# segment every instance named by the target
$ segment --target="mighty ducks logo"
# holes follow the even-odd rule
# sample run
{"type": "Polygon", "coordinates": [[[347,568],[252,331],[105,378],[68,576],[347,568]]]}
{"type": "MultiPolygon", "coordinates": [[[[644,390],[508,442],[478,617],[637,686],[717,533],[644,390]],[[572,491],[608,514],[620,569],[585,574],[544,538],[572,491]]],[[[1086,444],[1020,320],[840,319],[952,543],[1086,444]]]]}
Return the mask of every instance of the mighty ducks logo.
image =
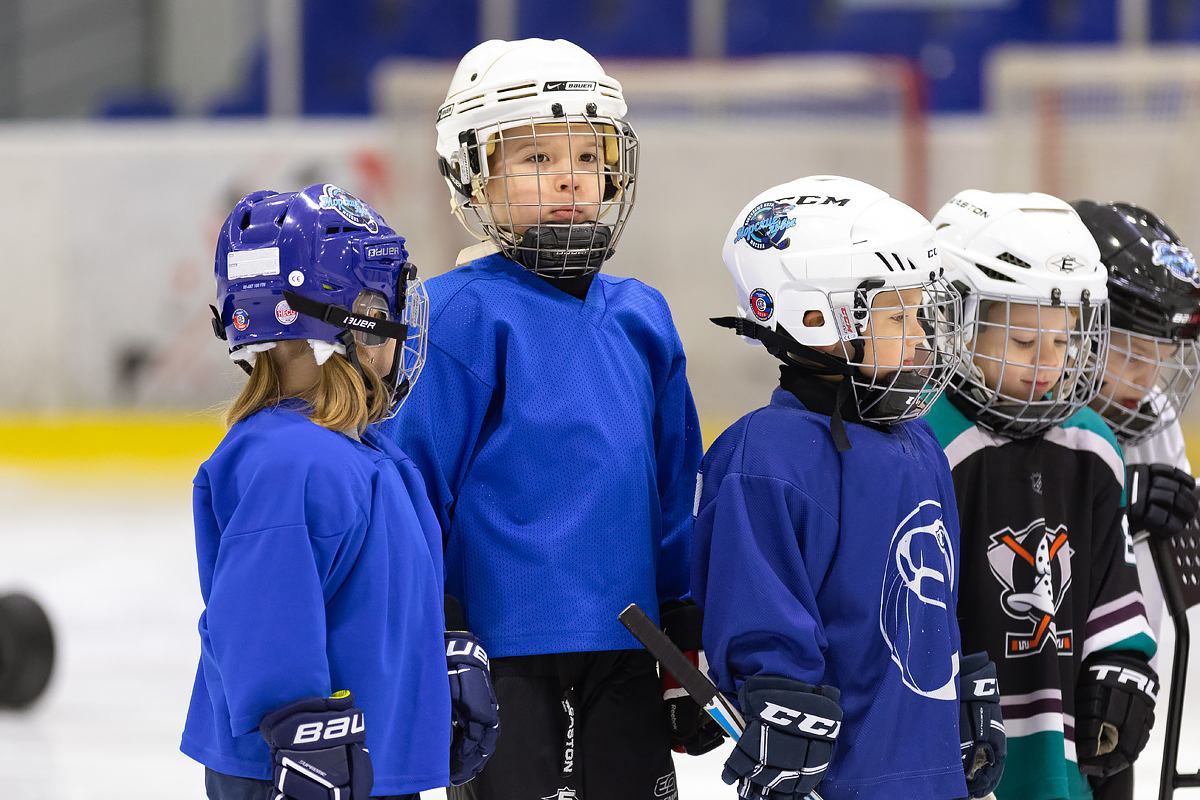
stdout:
{"type": "Polygon", "coordinates": [[[1006,528],[992,535],[987,555],[991,571],[1002,585],[1001,606],[1007,616],[1029,624],[1007,634],[1005,653],[1007,658],[1017,658],[1041,652],[1047,646],[1055,647],[1059,655],[1068,656],[1074,651],[1072,630],[1058,630],[1054,619],[1071,584],[1071,556],[1073,551],[1069,543],[1065,524],[1048,531],[1044,519],[1038,519],[1019,532],[1006,528]]]}
{"type": "Polygon", "coordinates": [[[1200,274],[1197,270],[1197,264],[1189,249],[1171,242],[1158,240],[1153,243],[1153,250],[1152,263],[1161,266],[1165,266],[1171,273],[1181,280],[1187,281],[1200,288],[1200,274]]]}
{"type": "Polygon", "coordinates": [[[937,657],[938,652],[944,652],[949,641],[949,619],[955,612],[951,600],[955,582],[955,561],[949,535],[943,522],[941,505],[935,501],[927,500],[918,505],[898,526],[893,536],[884,573],[880,615],[880,628],[894,661],[900,669],[904,685],[923,697],[952,700],[956,697],[955,678],[958,672],[957,657],[937,657]]]}
{"type": "Polygon", "coordinates": [[[363,227],[372,234],[378,233],[378,224],[374,218],[368,205],[360,199],[340,188],[331,184],[326,184],[320,197],[320,207],[324,209],[333,209],[346,220],[352,223],[363,227]]]}
{"type": "Polygon", "coordinates": [[[752,249],[763,250],[772,247],[782,250],[790,246],[790,239],[783,237],[787,230],[795,226],[797,221],[786,216],[796,206],[787,202],[767,201],[756,206],[751,210],[735,235],[734,244],[744,240],[752,249]]]}

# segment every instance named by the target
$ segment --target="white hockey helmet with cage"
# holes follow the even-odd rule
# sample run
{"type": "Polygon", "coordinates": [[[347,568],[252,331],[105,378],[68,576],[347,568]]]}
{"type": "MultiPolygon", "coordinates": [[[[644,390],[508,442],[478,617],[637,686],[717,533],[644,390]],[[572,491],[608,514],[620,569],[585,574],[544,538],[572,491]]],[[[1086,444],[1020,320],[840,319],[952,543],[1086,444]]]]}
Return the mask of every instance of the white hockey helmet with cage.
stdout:
{"type": "Polygon", "coordinates": [[[1094,240],[1070,204],[1043,193],[998,193],[965,189],[944,205],[933,220],[939,251],[956,287],[963,293],[963,358],[946,394],[968,418],[993,431],[1012,438],[1024,438],[1040,434],[1074,415],[1094,397],[1108,344],[1107,276],[1094,240]],[[1059,364],[1044,363],[1047,337],[1061,337],[1059,364]],[[1032,315],[1020,325],[1013,323],[1013,315],[1032,315]]]}
{"type": "MultiPolygon", "coordinates": [[[[572,276],[596,272],[613,252],[632,207],[637,169],[637,137],[624,119],[627,109],[620,83],[606,74],[598,61],[577,45],[564,40],[534,39],[514,41],[488,40],[469,51],[460,62],[437,120],[437,148],[440,170],[450,188],[452,208],[467,229],[480,240],[492,240],[504,254],[534,272],[549,276],[572,276]],[[544,211],[564,203],[543,197],[540,188],[533,202],[510,201],[502,175],[495,175],[488,160],[515,146],[514,136],[535,146],[557,139],[574,148],[582,136],[593,141],[599,158],[595,168],[598,199],[576,197],[572,190],[569,206],[578,211],[569,222],[547,222],[544,211]]],[[[570,169],[552,173],[538,167],[539,177],[571,174],[570,169]]]]}
{"type": "Polygon", "coordinates": [[[944,277],[930,224],[921,214],[877,188],[854,179],[832,176],[810,176],[777,186],[759,195],[742,210],[726,237],[722,256],[733,276],[738,298],[738,317],[719,322],[749,339],[757,339],[785,363],[816,374],[843,374],[840,391],[852,393],[859,420],[888,424],[920,416],[943,390],[957,363],[959,299],[944,277]],[[870,322],[881,310],[912,311],[898,292],[908,289],[921,289],[920,301],[915,308],[922,332],[916,336],[906,328],[892,337],[877,334],[870,322]],[[916,350],[910,362],[875,365],[875,353],[882,353],[889,338],[906,350],[915,338],[916,350]],[[814,311],[821,313],[819,325],[805,325],[805,316],[814,311]],[[841,358],[812,349],[837,345],[841,358]],[[870,353],[871,365],[862,368],[870,353]]]}

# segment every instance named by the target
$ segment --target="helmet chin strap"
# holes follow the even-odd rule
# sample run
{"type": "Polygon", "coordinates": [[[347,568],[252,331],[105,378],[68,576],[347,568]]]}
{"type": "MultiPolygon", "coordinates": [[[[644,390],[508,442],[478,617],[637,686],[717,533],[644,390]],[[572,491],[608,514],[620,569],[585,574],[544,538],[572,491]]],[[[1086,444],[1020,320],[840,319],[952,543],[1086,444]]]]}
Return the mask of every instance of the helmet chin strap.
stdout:
{"type": "MultiPolygon", "coordinates": [[[[761,341],[771,353],[792,367],[820,376],[841,375],[844,379],[838,385],[834,410],[830,417],[831,434],[838,452],[844,452],[852,448],[845,429],[842,407],[850,397],[852,389],[851,380],[857,375],[865,377],[858,367],[849,362],[800,343],[775,331],[740,317],[710,318],[715,325],[733,330],[739,335],[761,341]],[[797,350],[807,360],[801,360],[795,356],[797,350]]],[[[854,339],[853,344],[856,362],[861,362],[864,350],[862,339],[854,339]]]]}

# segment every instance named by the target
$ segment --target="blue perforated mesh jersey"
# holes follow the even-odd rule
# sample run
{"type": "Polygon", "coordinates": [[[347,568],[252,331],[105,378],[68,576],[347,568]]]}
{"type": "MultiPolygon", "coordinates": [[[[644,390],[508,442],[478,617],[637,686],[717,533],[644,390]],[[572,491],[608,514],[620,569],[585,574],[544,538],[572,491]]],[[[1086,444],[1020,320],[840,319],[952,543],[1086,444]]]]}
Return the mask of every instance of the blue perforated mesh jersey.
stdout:
{"type": "Polygon", "coordinates": [[[636,280],[597,275],[582,302],[503,257],[494,254],[427,282],[431,305],[428,361],[401,413],[382,428],[418,465],[446,538],[446,589],[462,603],[468,624],[493,656],[633,648],[639,645],[617,622],[617,614],[631,601],[655,615],[659,600],[686,593],[695,477],[701,454],[699,425],[687,380],[682,346],[662,294],[636,280]]]}

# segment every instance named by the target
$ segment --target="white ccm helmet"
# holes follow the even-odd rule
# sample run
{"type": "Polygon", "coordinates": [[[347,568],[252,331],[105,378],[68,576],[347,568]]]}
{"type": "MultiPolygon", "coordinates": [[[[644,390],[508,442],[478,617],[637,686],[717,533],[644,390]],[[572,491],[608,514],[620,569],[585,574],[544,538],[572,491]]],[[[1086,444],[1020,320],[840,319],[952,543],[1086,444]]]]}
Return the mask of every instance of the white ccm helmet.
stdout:
{"type": "Polygon", "coordinates": [[[961,318],[958,295],[944,278],[930,223],[921,214],[875,187],[850,178],[812,175],[772,188],[752,200],[737,217],[725,240],[722,256],[734,279],[738,298],[738,317],[715,321],[765,345],[771,353],[792,366],[812,373],[844,375],[838,392],[852,393],[860,420],[888,424],[921,416],[940,394],[958,364],[956,320],[961,318]],[[873,321],[888,310],[905,320],[893,331],[876,331],[873,321]],[[899,291],[919,288],[920,300],[906,304],[899,291]],[[894,355],[889,364],[884,352],[906,353],[915,342],[915,355],[906,361],[894,355]],[[805,326],[805,315],[820,311],[820,324],[805,326]],[[914,308],[921,330],[915,333],[909,326],[914,308]],[[811,349],[836,345],[835,356],[811,349]]]}
{"type": "Polygon", "coordinates": [[[474,47],[460,62],[436,122],[439,169],[450,187],[453,211],[472,234],[482,240],[491,239],[505,255],[530,270],[552,278],[594,274],[612,254],[633,204],[637,164],[637,137],[623,118],[627,110],[620,84],[605,73],[598,61],[577,45],[564,40],[527,39],[513,42],[491,40],[474,47]],[[523,146],[534,159],[510,166],[507,155],[517,156],[523,146]],[[557,163],[550,154],[566,152],[569,163],[557,163]],[[550,188],[569,183],[565,192],[550,188]],[[537,181],[535,190],[529,191],[531,178],[537,181]]]}
{"type": "Polygon", "coordinates": [[[933,219],[938,246],[953,282],[964,295],[964,350],[961,365],[946,394],[968,418],[995,432],[1017,439],[1037,435],[1064,421],[1089,403],[1098,388],[1108,343],[1107,277],[1096,243],[1077,213],[1064,201],[1042,193],[996,193],[966,189],[946,203],[933,219]],[[1047,347],[1049,342],[1062,351],[1060,356],[1047,347]]]}

